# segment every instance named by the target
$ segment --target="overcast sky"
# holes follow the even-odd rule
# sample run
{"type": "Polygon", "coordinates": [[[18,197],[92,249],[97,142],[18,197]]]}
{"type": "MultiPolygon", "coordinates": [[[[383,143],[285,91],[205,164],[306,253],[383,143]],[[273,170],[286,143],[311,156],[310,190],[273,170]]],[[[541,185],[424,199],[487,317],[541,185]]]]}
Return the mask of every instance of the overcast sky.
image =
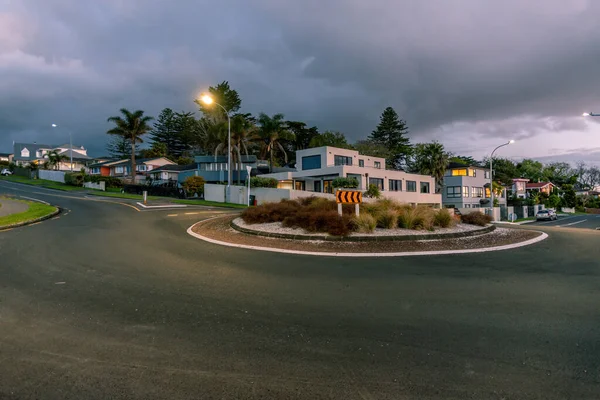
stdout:
{"type": "Polygon", "coordinates": [[[590,0],[491,1],[471,0],[251,0],[0,0],[0,151],[11,151],[13,141],[52,143],[65,142],[72,130],[74,143],[86,145],[92,155],[105,154],[107,117],[116,114],[119,108],[142,109],[155,117],[163,107],[196,112],[194,97],[208,87],[226,79],[241,95],[243,112],[284,113],[287,119],[304,121],[322,130],[340,130],[352,140],[364,138],[373,130],[384,107],[391,106],[408,122],[412,142],[438,139],[455,153],[482,157],[497,145],[514,137],[516,144],[500,150],[503,157],[528,157],[600,163],[600,118],[581,118],[582,111],[600,111],[600,1],[590,0]]]}

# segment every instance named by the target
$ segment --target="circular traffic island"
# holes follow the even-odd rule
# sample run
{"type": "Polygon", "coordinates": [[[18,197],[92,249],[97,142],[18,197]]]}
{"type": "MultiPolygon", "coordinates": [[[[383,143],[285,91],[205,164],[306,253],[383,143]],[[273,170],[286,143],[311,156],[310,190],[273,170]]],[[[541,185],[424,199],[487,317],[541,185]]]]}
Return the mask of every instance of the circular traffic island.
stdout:
{"type": "Polygon", "coordinates": [[[337,236],[325,233],[307,232],[303,229],[284,227],[281,222],[254,224],[248,224],[238,216],[223,216],[199,222],[187,229],[189,234],[204,241],[226,246],[265,251],[311,255],[355,257],[379,257],[454,254],[505,250],[533,244],[545,239],[547,235],[542,232],[519,229],[498,228],[492,225],[478,226],[458,224],[453,227],[437,229],[432,231],[400,229],[376,229],[371,233],[362,233],[354,232],[345,236],[337,236]]]}

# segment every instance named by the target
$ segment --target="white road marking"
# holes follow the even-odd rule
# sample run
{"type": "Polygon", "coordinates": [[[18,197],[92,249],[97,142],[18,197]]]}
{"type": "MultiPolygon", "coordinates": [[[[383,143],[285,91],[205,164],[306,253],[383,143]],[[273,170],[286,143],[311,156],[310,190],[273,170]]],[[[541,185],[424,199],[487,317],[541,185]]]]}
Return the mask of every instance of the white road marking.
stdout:
{"type": "Polygon", "coordinates": [[[571,223],[563,225],[559,225],[556,227],[563,227],[575,225],[583,222],[587,221],[587,219],[583,219],[585,220],[582,220],[571,223]]]}
{"type": "Polygon", "coordinates": [[[183,214],[187,215],[196,215],[200,213],[198,212],[190,212],[186,213],[183,214]]]}
{"type": "Polygon", "coordinates": [[[175,204],[163,205],[149,206],[144,204],[140,202],[137,202],[138,205],[146,209],[147,208],[155,208],[153,209],[162,208],[184,208],[188,206],[186,205],[175,204]]]}
{"type": "Polygon", "coordinates": [[[55,285],[62,285],[67,283],[63,281],[62,281],[60,282],[55,282],[55,285]]]}
{"type": "Polygon", "coordinates": [[[167,217],[174,217],[178,216],[178,214],[168,214],[167,217]]]}

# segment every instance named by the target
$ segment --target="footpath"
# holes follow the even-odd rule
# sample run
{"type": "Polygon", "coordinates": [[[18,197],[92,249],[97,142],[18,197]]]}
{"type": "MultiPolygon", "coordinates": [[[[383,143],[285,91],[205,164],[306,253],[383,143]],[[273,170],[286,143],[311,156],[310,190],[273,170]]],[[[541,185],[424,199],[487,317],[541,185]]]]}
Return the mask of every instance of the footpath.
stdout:
{"type": "Polygon", "coordinates": [[[20,213],[28,211],[29,205],[26,203],[21,202],[5,198],[0,198],[0,218],[8,215],[20,213]]]}

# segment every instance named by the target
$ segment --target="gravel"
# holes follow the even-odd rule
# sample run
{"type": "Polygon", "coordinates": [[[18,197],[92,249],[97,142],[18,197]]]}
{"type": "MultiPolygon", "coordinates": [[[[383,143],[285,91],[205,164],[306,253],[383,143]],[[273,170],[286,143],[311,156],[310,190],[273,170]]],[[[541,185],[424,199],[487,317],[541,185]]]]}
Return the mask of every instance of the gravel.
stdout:
{"type": "MultiPolygon", "coordinates": [[[[466,224],[458,224],[454,227],[450,228],[436,228],[435,231],[417,230],[403,229],[399,228],[393,229],[384,229],[376,228],[373,233],[353,233],[349,236],[356,237],[389,236],[410,236],[415,235],[424,236],[430,234],[460,233],[480,230],[484,228],[479,226],[466,224]]],[[[318,232],[306,232],[304,229],[283,227],[281,222],[258,224],[248,224],[244,222],[242,218],[236,218],[233,222],[237,225],[244,228],[256,231],[271,233],[289,234],[293,235],[328,236],[330,234],[318,232]]]]}
{"type": "Polygon", "coordinates": [[[393,241],[377,242],[336,242],[313,240],[294,240],[273,238],[244,234],[231,228],[230,223],[233,219],[231,215],[202,222],[194,226],[193,231],[204,236],[217,240],[232,243],[264,247],[278,248],[292,250],[323,252],[365,253],[392,252],[409,252],[443,250],[452,250],[471,249],[501,246],[520,242],[535,238],[541,234],[540,232],[518,229],[497,228],[493,232],[477,236],[452,239],[436,240],[393,241]]]}

